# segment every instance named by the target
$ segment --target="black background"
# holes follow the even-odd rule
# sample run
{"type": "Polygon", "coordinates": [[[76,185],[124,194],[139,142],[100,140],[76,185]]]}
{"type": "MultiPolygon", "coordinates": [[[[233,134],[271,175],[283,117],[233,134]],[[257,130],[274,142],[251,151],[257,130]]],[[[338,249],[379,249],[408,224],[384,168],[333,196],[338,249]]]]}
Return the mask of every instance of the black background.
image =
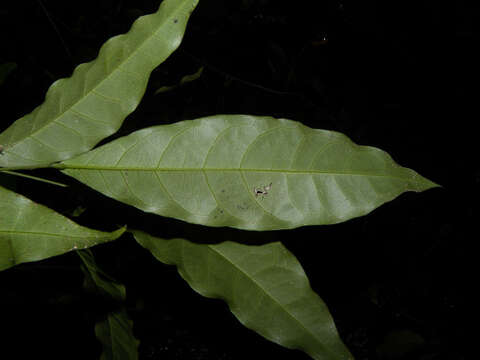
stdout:
{"type": "MultiPolygon", "coordinates": [[[[465,359],[470,312],[466,307],[467,292],[477,281],[469,279],[471,243],[479,236],[469,231],[475,218],[480,178],[473,125],[478,119],[475,111],[475,50],[477,10],[460,0],[452,8],[432,0],[406,1],[342,0],[285,2],[276,0],[201,0],[191,19],[181,48],[153,72],[145,97],[114,138],[151,125],[168,123],[215,114],[251,114],[290,118],[312,127],[341,131],[358,143],[383,148],[397,161],[444,187],[418,194],[407,193],[365,216],[336,225],[263,233],[207,228],[147,214],[113,201],[54,171],[38,170],[35,174],[70,183],[68,190],[2,174],[3,184],[68,216],[79,204],[87,210],[74,221],[97,229],[112,230],[124,224],[167,238],[181,237],[200,242],[238,241],[256,243],[280,240],[297,256],[309,277],[313,288],[328,305],[342,338],[356,359],[465,359]],[[176,84],[185,75],[193,73],[202,65],[205,69],[200,79],[164,94],[153,95],[160,86],[176,84]]],[[[274,345],[239,324],[223,302],[200,297],[180,279],[175,269],[161,264],[126,235],[117,241],[94,248],[99,264],[127,287],[127,305],[140,345],[141,359],[219,359],[272,358],[309,359],[305,354],[274,345]]],[[[0,63],[16,62],[17,68],[0,87],[0,131],[41,103],[48,88],[55,79],[69,76],[77,64],[94,59],[101,45],[110,37],[127,31],[136,17],[157,10],[158,1],[33,1],[19,0],[0,3],[0,63]]],[[[79,259],[74,253],[31,264],[24,264],[0,273],[0,326],[8,333],[0,338],[2,355],[10,349],[18,360],[33,352],[36,357],[97,359],[101,351],[93,332],[94,322],[115,305],[83,291],[79,259]]]]}

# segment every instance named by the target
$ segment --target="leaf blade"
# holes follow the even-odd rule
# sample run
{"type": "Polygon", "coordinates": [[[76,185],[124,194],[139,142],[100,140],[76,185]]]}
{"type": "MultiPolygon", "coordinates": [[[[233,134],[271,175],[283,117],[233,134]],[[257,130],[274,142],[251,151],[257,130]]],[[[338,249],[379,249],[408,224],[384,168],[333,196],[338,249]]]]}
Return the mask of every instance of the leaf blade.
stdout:
{"type": "Polygon", "coordinates": [[[176,265],[181,276],[195,291],[204,296],[212,298],[220,298],[226,301],[235,317],[244,325],[271,341],[288,348],[303,350],[315,359],[352,359],[351,355],[340,339],[332,319],[325,304],[311,288],[305,273],[295,257],[280,243],[274,243],[258,246],[249,246],[227,241],[216,245],[197,244],[181,239],[166,240],[154,237],[139,231],[133,231],[134,237],[140,244],[151,252],[157,260],[170,265],[176,265]]]}
{"type": "Polygon", "coordinates": [[[333,224],[366,214],[375,208],[406,191],[422,191],[438,185],[395,163],[388,154],[376,148],[356,145],[343,134],[324,130],[312,129],[291,120],[239,115],[221,115],[144,129],[61,164],[58,168],[106,195],[146,211],[208,226],[225,226],[253,230],[270,230],[292,228],[307,225],[333,224]]]}
{"type": "Polygon", "coordinates": [[[111,38],[101,48],[98,57],[94,61],[77,66],[71,77],[55,81],[46,94],[45,102],[30,113],[16,121],[0,135],[0,143],[4,150],[0,160],[0,167],[41,167],[76,155],[89,150],[101,140],[117,131],[125,118],[135,109],[143,95],[151,71],[168,57],[179,46],[189,17],[199,0],[166,0],[161,3],[158,12],[138,18],[128,33],[111,38]]]}
{"type": "MultiPolygon", "coordinates": [[[[97,322],[95,326],[95,332],[98,339],[101,343],[103,347],[103,351],[100,360],[134,360],[138,359],[138,349],[139,341],[133,336],[133,323],[129,316],[124,305],[120,308],[108,313],[105,319],[97,322]]],[[[82,268],[85,275],[84,287],[88,289],[95,288],[97,291],[105,293],[115,301],[124,302],[126,298],[126,293],[125,286],[117,282],[100,269],[96,263],[91,251],[86,250],[77,252],[84,264],[82,268]]]]}
{"type": "Polygon", "coordinates": [[[115,240],[123,234],[125,227],[110,233],[94,230],[78,225],[67,218],[46,207],[36,203],[22,196],[0,186],[0,271],[25,262],[37,261],[65,253],[69,251],[86,248],[101,243],[115,240]]]}

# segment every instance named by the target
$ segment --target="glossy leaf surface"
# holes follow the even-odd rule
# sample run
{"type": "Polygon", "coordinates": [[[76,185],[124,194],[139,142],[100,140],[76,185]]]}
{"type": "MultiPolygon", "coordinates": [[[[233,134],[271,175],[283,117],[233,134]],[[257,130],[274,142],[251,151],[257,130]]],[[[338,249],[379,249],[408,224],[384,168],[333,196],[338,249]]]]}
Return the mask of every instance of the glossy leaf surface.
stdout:
{"type": "Polygon", "coordinates": [[[185,31],[187,20],[199,0],[164,0],[157,12],[137,19],[128,33],[111,38],[102,47],[96,60],[78,66],[70,78],[57,80],[49,89],[44,103],[36,108],[33,112],[19,119],[0,135],[0,144],[4,150],[0,160],[0,167],[41,167],[68,158],[89,150],[101,140],[117,131],[123,121],[138,105],[145,91],[150,72],[161,63],[179,46],[185,31]]]}
{"type": "Polygon", "coordinates": [[[94,230],[78,225],[67,218],[50,209],[0,186],[0,271],[25,262],[37,261],[78,249],[88,248],[97,244],[114,240],[120,236],[126,230],[123,228],[110,233],[94,230]]]}
{"type": "Polygon", "coordinates": [[[68,174],[106,195],[146,211],[195,223],[212,226],[229,226],[243,229],[262,230],[293,228],[305,225],[317,225],[337,223],[366,213],[406,191],[422,191],[437,185],[408,169],[397,165],[388,154],[376,148],[356,145],[342,134],[330,131],[312,129],[291,120],[235,115],[221,115],[140,130],[59,165],[68,174]]]}
{"type": "Polygon", "coordinates": [[[224,299],[232,312],[242,324],[270,340],[287,348],[303,350],[316,360],[330,360],[353,359],[339,337],[332,319],[325,304],[311,288],[307,277],[298,261],[281,243],[274,243],[258,246],[250,246],[229,242],[213,245],[197,244],[181,239],[166,240],[153,237],[144,233],[135,231],[134,236],[139,243],[150,251],[161,262],[177,266],[180,274],[195,291],[207,297],[224,299]]]}
{"type": "MultiPolygon", "coordinates": [[[[138,349],[139,341],[133,336],[133,324],[124,306],[121,306],[113,311],[108,313],[105,319],[98,322],[95,327],[95,332],[97,337],[102,344],[103,350],[100,360],[134,360],[138,359],[138,349]]],[[[83,270],[85,275],[84,287],[88,290],[100,292],[109,297],[114,301],[124,303],[126,296],[125,286],[114,280],[98,267],[90,250],[80,251],[78,253],[84,264],[83,270]]]]}

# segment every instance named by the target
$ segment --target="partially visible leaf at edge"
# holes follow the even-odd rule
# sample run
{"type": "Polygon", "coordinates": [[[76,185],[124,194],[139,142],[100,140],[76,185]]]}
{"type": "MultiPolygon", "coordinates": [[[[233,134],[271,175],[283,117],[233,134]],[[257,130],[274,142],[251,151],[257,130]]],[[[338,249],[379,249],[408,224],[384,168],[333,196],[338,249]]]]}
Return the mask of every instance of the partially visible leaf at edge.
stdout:
{"type": "Polygon", "coordinates": [[[7,130],[0,134],[0,144],[4,150],[0,160],[0,167],[41,167],[76,155],[89,150],[101,140],[117,131],[123,121],[138,105],[144,93],[151,71],[161,63],[180,45],[189,17],[199,0],[164,0],[156,13],[144,16],[137,19],[128,33],[111,38],[102,47],[96,60],[79,65],[70,78],[61,79],[52,84],[46,95],[45,102],[30,113],[14,122],[7,130]]]}
{"type": "Polygon", "coordinates": [[[155,91],[154,94],[155,95],[162,93],[168,92],[184,85],[187,83],[197,80],[202,75],[204,67],[202,65],[195,73],[188,75],[186,75],[181,79],[179,83],[173,85],[167,86],[162,86],[155,91]]]}
{"type": "Polygon", "coordinates": [[[0,271],[21,263],[41,260],[74,250],[87,248],[98,244],[114,240],[121,236],[125,230],[125,227],[109,233],[90,229],[79,225],[58,213],[42,205],[36,203],[21,195],[15,193],[0,186],[0,271]]]}
{"type": "Polygon", "coordinates": [[[253,230],[275,230],[310,225],[333,224],[366,214],[382,204],[407,191],[424,191],[437,185],[412,170],[396,164],[386,152],[373,147],[356,145],[343,134],[326,130],[312,129],[292,120],[242,115],[219,115],[210,117],[147,128],[118,139],[80,156],[54,166],[108,196],[146,211],[203,225],[232,227],[253,230]]]}
{"type": "MultiPolygon", "coordinates": [[[[134,360],[138,359],[138,348],[139,342],[134,336],[132,322],[124,306],[107,314],[105,319],[98,322],[95,326],[95,332],[97,337],[102,344],[103,350],[100,360],[134,360]]],[[[106,293],[114,300],[120,302],[124,302],[126,297],[125,286],[117,282],[98,267],[90,250],[80,251],[78,253],[84,264],[83,270],[85,275],[84,287],[88,289],[96,288],[100,291],[106,293]]]]}
{"type": "Polygon", "coordinates": [[[297,259],[280,242],[257,246],[244,245],[228,241],[215,245],[196,244],[182,239],[167,240],[151,236],[140,231],[132,231],[136,240],[153,254],[156,259],[166,264],[176,265],[181,276],[195,291],[206,297],[223,299],[227,302],[232,312],[243,325],[255,331],[269,340],[288,348],[303,350],[313,358],[319,360],[331,360],[354,359],[340,339],[330,314],[325,304],[311,288],[307,276],[297,259]]]}

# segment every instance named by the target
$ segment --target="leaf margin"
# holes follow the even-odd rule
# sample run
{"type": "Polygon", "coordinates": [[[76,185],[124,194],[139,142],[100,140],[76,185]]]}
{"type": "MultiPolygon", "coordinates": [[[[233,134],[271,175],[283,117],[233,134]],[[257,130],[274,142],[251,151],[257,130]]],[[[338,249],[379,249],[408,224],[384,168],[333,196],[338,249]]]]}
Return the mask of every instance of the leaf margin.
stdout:
{"type": "MultiPolygon", "coordinates": [[[[80,225],[59,213],[43,205],[34,202],[26,197],[0,186],[0,271],[4,270],[23,263],[39,261],[52,257],[61,255],[67,252],[83,249],[102,243],[112,241],[118,239],[126,230],[125,226],[111,232],[107,232],[91,229],[80,225]],[[64,232],[64,234],[53,234],[54,238],[63,236],[66,238],[75,236],[76,240],[64,241],[60,244],[49,245],[52,246],[57,245],[60,247],[46,248],[41,248],[32,252],[33,241],[37,240],[43,236],[47,236],[52,234],[35,231],[27,232],[28,226],[34,227],[39,225],[32,221],[18,231],[17,227],[22,215],[21,212],[26,213],[30,216],[36,216],[38,221],[43,222],[43,225],[49,225],[49,221],[54,221],[54,224],[64,232]],[[6,218],[15,214],[16,220],[9,224],[13,220],[6,218]],[[23,238],[22,236],[30,234],[30,241],[23,238]],[[84,236],[79,236],[80,232],[84,232],[84,236]],[[33,215],[27,212],[34,211],[33,215]],[[10,225],[14,227],[9,229],[10,225]],[[76,231],[75,235],[71,233],[76,231]],[[16,232],[18,236],[15,238],[16,232]]],[[[48,244],[44,240],[44,245],[48,244]]]]}
{"type": "MultiPolygon", "coordinates": [[[[192,223],[216,227],[225,226],[248,230],[275,230],[295,228],[301,226],[334,224],[365,215],[408,190],[418,192],[439,186],[411,169],[398,165],[387,152],[374,147],[357,145],[345,135],[337,132],[310,128],[296,121],[262,116],[234,115],[216,115],[192,120],[188,120],[166,125],[160,125],[138,130],[124,137],[115,140],[80,156],[54,165],[55,168],[112,198],[138,208],[144,211],[178,219],[192,223]],[[240,126],[248,127],[250,123],[269,129],[283,126],[297,130],[299,134],[309,132],[314,136],[325,136],[323,147],[340,142],[347,154],[372,153],[371,158],[379,157],[378,162],[371,166],[380,166],[371,173],[357,173],[363,176],[362,182],[367,182],[369,194],[373,193],[378,199],[370,199],[360,191],[353,192],[352,199],[365,198],[364,202],[353,203],[349,212],[342,213],[342,202],[352,201],[344,195],[344,189],[336,188],[338,175],[347,175],[353,179],[355,171],[337,171],[308,169],[299,171],[311,176],[316,175],[328,176],[333,179],[333,189],[340,194],[323,193],[323,187],[319,191],[317,183],[313,188],[317,194],[317,213],[304,215],[304,211],[294,204],[290,196],[286,204],[304,217],[297,219],[286,219],[286,214],[281,218],[264,209],[267,202],[253,194],[255,187],[242,175],[248,171],[266,174],[280,174],[286,178],[286,192],[289,196],[292,191],[305,198],[302,192],[288,183],[292,171],[283,169],[278,170],[265,168],[249,169],[242,166],[219,168],[205,166],[212,149],[216,143],[215,139],[207,153],[194,167],[171,167],[161,165],[166,152],[174,153],[170,148],[172,141],[187,131],[208,132],[217,125],[215,121],[228,123],[243,122],[240,126]],[[196,172],[204,178],[206,195],[192,193],[198,203],[212,203],[210,213],[205,213],[198,216],[177,200],[181,190],[174,192],[170,191],[160,177],[176,171],[180,173],[196,172]],[[236,218],[227,201],[237,201],[233,195],[228,199],[221,193],[215,190],[221,186],[212,185],[208,174],[214,171],[221,172],[237,172],[243,180],[243,188],[251,195],[239,194],[256,207],[250,213],[261,213],[258,217],[236,218]],[[130,172],[136,177],[141,176],[141,172],[153,172],[157,178],[156,185],[146,175],[142,175],[145,182],[160,190],[152,190],[152,196],[136,195],[128,185],[127,178],[130,172]],[[155,143],[156,139],[150,140],[156,131],[160,138],[170,132],[168,143],[149,148],[146,140],[155,143]],[[384,192],[377,192],[370,178],[390,177],[392,181],[376,184],[384,192]],[[141,159],[156,165],[147,166],[137,165],[141,159]],[[112,153],[112,164],[107,164],[108,158],[102,152],[112,153]],[[159,196],[158,202],[152,201],[153,195],[159,196]],[[389,191],[382,189],[383,185],[394,189],[389,191]],[[114,189],[105,185],[110,182],[114,184],[114,189]],[[383,175],[388,169],[393,175],[383,175]],[[154,154],[160,159],[149,159],[154,154]],[[224,197],[223,204],[217,199],[224,197]],[[398,172],[402,177],[392,176],[398,172]],[[117,172],[116,181],[112,174],[117,172]],[[394,186],[394,180],[400,182],[394,186]],[[127,165],[120,165],[121,160],[127,165]],[[332,206],[336,213],[331,212],[332,206]],[[334,203],[338,199],[340,204],[334,203]]],[[[191,150],[185,146],[177,150],[179,159],[186,159],[187,155],[195,159],[196,149],[191,150]]],[[[264,133],[254,136],[242,156],[242,162],[252,143],[256,142],[264,133]]],[[[318,152],[312,148],[309,152],[316,151],[312,162],[324,148],[320,148],[318,152]]],[[[171,158],[164,163],[173,163],[171,158]]],[[[190,158],[186,160],[195,163],[190,158]]],[[[228,174],[222,175],[226,179],[228,174]]]]}
{"type": "MultiPolygon", "coordinates": [[[[205,297],[220,299],[226,302],[232,313],[242,325],[256,332],[260,335],[273,342],[289,349],[296,349],[304,351],[314,359],[319,360],[353,360],[353,356],[345,346],[339,336],[332,318],[323,300],[314,292],[302,267],[294,255],[279,242],[262,245],[245,245],[229,241],[218,244],[197,244],[187,240],[176,238],[167,240],[156,237],[139,230],[129,230],[140,245],[150,252],[159,261],[168,265],[175,265],[179,274],[194,291],[205,297]],[[256,325],[254,320],[249,319],[245,314],[249,309],[250,304],[246,304],[245,309],[235,303],[235,299],[229,298],[229,294],[219,294],[207,287],[213,287],[220,282],[219,277],[210,266],[203,264],[204,256],[190,256],[186,247],[194,247],[198,249],[208,249],[218,254],[222,253],[220,247],[233,247],[242,247],[249,250],[254,249],[263,249],[274,246],[281,250],[286,256],[285,261],[290,262],[293,267],[292,272],[300,278],[303,276],[302,287],[292,287],[290,292],[295,293],[298,289],[303,289],[308,292],[315,306],[320,306],[324,313],[326,327],[328,339],[324,341],[328,344],[325,351],[323,348],[325,344],[315,346],[301,338],[287,341],[281,338],[286,335],[283,328],[277,331],[269,329],[265,331],[256,325]],[[192,266],[198,271],[202,268],[207,268],[208,275],[213,274],[211,280],[206,279],[203,285],[195,282],[196,271],[186,271],[184,264],[184,259],[187,255],[191,259],[196,259],[200,264],[192,266]]],[[[259,286],[256,278],[252,282],[259,286]]],[[[296,320],[304,326],[304,323],[292,316],[296,320]]],[[[281,259],[275,259],[281,264],[281,259]]],[[[231,262],[233,266],[238,265],[231,262]]],[[[234,282],[232,278],[230,284],[234,282]]],[[[292,284],[291,280],[288,285],[292,284]]]]}
{"type": "MultiPolygon", "coordinates": [[[[45,167],[55,162],[67,159],[90,150],[102,139],[116,132],[125,119],[138,105],[144,94],[151,71],[171,55],[181,43],[189,17],[200,0],[163,0],[155,13],[142,16],[135,21],[128,32],[108,39],[100,48],[97,58],[89,62],[80,64],[76,67],[70,77],[56,80],[49,88],[45,96],[45,100],[32,111],[18,119],[0,134],[0,145],[2,149],[0,160],[0,168],[13,169],[45,167]],[[141,74],[143,78],[136,94],[132,92],[126,99],[110,109],[111,123],[100,121],[101,114],[91,117],[89,113],[80,112],[73,108],[80,103],[87,103],[86,107],[90,108],[90,99],[96,94],[96,104],[103,100],[105,109],[115,98],[107,96],[113,90],[120,88],[114,83],[105,89],[105,83],[122,72],[129,73],[130,77],[123,76],[125,87],[129,88],[138,80],[129,63],[132,54],[138,54],[145,43],[157,37],[163,38],[157,34],[162,31],[171,35],[163,44],[167,54],[159,54],[156,58],[147,52],[148,64],[143,60],[138,60],[145,68],[141,74]],[[129,50],[130,42],[134,41],[135,37],[144,33],[146,28],[151,29],[151,22],[155,17],[165,21],[166,30],[162,24],[137,46],[137,53],[133,52],[121,60],[120,64],[114,64],[115,70],[109,71],[107,62],[109,54],[113,60],[119,54],[129,50]],[[91,74],[100,72],[100,81],[88,86],[91,74]],[[80,98],[64,94],[82,92],[80,98]],[[96,92],[101,87],[107,95],[96,92]],[[67,102],[66,108],[62,109],[62,100],[67,102]],[[69,141],[61,140],[70,134],[69,141]],[[89,87],[87,95],[85,95],[85,87],[89,87]],[[52,120],[51,111],[56,112],[52,120]],[[79,119],[84,123],[78,126],[79,119]],[[39,124],[35,120],[40,116],[39,124]],[[107,73],[102,73],[104,66],[107,73]],[[40,138],[32,136],[40,134],[40,138]],[[73,143],[75,148],[69,149],[73,143]],[[171,27],[177,30],[172,32],[171,27]]],[[[149,50],[151,51],[161,47],[154,43],[149,50]]]]}

